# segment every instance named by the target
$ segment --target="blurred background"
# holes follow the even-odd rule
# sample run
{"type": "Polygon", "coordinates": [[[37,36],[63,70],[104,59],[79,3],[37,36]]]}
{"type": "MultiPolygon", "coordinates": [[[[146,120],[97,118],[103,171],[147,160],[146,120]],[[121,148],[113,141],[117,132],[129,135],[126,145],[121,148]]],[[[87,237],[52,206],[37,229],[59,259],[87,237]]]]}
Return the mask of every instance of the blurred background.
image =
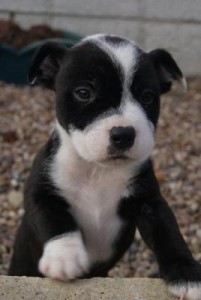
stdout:
{"type": "MultiPolygon", "coordinates": [[[[201,142],[201,0],[123,0],[0,0],[0,150],[0,274],[6,274],[11,256],[15,234],[23,213],[23,188],[35,154],[47,139],[51,129],[54,125],[54,93],[39,87],[30,87],[26,85],[26,73],[33,55],[37,48],[48,39],[55,39],[69,48],[84,36],[100,32],[116,34],[135,40],[145,51],[160,47],[170,51],[187,78],[188,90],[186,94],[182,93],[179,87],[174,87],[172,92],[162,98],[161,116],[158,129],[156,146],[153,155],[156,172],[163,194],[176,214],[182,233],[197,260],[201,262],[201,190],[200,186],[201,174],[200,164],[201,142]]],[[[109,276],[128,277],[155,277],[159,276],[155,258],[143,242],[137,232],[136,240],[123,258],[111,272],[109,276]]]]}

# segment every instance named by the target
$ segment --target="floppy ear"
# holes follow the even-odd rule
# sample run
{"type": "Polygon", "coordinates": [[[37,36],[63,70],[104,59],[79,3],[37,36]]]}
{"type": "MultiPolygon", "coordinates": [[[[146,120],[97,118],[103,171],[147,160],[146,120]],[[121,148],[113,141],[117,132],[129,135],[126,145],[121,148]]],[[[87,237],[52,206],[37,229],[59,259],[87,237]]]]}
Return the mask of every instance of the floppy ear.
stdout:
{"type": "Polygon", "coordinates": [[[186,90],[186,81],[180,69],[173,58],[166,50],[161,49],[157,49],[148,53],[150,56],[153,62],[154,66],[156,70],[160,85],[161,90],[161,94],[168,92],[171,89],[172,83],[175,80],[180,82],[185,90],[186,90]]]}
{"type": "Polygon", "coordinates": [[[61,65],[62,60],[66,54],[68,49],[64,47],[59,44],[53,42],[49,42],[42,46],[36,53],[34,57],[28,73],[28,83],[32,84],[33,85],[36,83],[40,83],[47,87],[51,89],[54,89],[55,79],[61,65]]]}

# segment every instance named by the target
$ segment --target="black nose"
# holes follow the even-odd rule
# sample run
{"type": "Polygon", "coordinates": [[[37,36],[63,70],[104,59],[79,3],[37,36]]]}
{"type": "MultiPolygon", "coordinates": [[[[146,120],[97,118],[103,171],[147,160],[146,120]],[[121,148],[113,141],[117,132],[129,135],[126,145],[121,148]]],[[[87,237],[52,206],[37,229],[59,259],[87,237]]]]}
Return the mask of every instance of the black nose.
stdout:
{"type": "Polygon", "coordinates": [[[120,126],[118,127],[113,127],[110,132],[110,139],[111,145],[120,150],[126,150],[130,148],[133,145],[135,137],[135,131],[133,127],[129,126],[125,127],[120,126]]]}

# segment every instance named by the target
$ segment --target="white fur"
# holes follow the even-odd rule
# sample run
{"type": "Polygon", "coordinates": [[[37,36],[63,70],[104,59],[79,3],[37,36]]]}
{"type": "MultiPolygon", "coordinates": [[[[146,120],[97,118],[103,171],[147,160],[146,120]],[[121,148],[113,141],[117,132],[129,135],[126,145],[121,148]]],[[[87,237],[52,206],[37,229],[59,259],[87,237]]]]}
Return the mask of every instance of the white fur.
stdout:
{"type": "MultiPolygon", "coordinates": [[[[138,53],[137,48],[138,46],[132,41],[124,39],[122,39],[122,42],[117,44],[111,44],[104,40],[104,34],[95,34],[97,35],[92,35],[85,38],[82,42],[83,43],[87,41],[91,41],[93,42],[100,48],[109,55],[114,64],[117,64],[121,66],[121,70],[125,81],[130,82],[130,80],[138,61],[138,53]]],[[[109,36],[112,37],[112,35],[109,36]]]]}
{"type": "Polygon", "coordinates": [[[88,255],[84,246],[80,232],[75,232],[64,235],[56,237],[56,239],[51,240],[45,244],[44,251],[42,256],[39,262],[39,268],[40,272],[46,276],[57,279],[62,280],[67,280],[74,279],[83,275],[87,273],[89,265],[88,255]]]}
{"type": "Polygon", "coordinates": [[[75,218],[83,233],[85,238],[86,246],[91,262],[105,260],[109,258],[112,252],[112,243],[117,235],[122,224],[120,219],[117,214],[117,209],[119,202],[122,197],[127,197],[130,193],[128,186],[129,180],[135,170],[134,166],[130,164],[119,163],[111,165],[108,167],[98,165],[93,162],[89,162],[79,156],[71,142],[71,139],[63,128],[59,125],[57,127],[62,143],[53,161],[50,174],[54,183],[59,190],[62,196],[67,200],[71,207],[71,213],[75,218]]]}
{"type": "Polygon", "coordinates": [[[153,149],[154,143],[153,125],[147,119],[141,107],[137,103],[129,101],[129,97],[127,100],[123,101],[121,107],[120,105],[119,111],[110,116],[102,117],[99,118],[83,130],[74,129],[72,128],[71,132],[72,142],[76,150],[79,154],[82,157],[87,161],[103,163],[109,158],[108,153],[108,148],[110,145],[110,131],[112,127],[123,126],[130,126],[134,127],[136,134],[134,144],[129,150],[125,152],[126,156],[134,162],[141,162],[147,159],[151,154],[153,149]]]}
{"type": "Polygon", "coordinates": [[[177,284],[173,285],[174,284],[169,285],[169,291],[174,295],[178,297],[182,297],[179,299],[190,300],[201,300],[201,282],[188,282],[187,284],[183,284],[181,285],[177,284]]]}

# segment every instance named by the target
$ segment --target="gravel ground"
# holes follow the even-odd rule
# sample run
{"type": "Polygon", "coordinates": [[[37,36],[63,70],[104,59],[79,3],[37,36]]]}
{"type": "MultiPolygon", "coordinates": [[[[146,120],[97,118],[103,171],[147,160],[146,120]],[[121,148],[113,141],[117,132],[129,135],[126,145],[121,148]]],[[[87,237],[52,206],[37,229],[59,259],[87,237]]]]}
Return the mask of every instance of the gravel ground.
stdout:
{"type": "MultiPolygon", "coordinates": [[[[185,96],[176,89],[162,99],[162,108],[157,137],[157,142],[153,156],[158,179],[160,183],[163,194],[176,214],[183,235],[196,259],[201,262],[201,215],[200,211],[201,199],[201,190],[200,186],[201,172],[199,157],[201,142],[201,125],[200,121],[201,103],[201,78],[188,79],[189,89],[185,96]]],[[[22,193],[25,180],[28,175],[35,154],[47,138],[54,124],[54,104],[52,92],[39,88],[17,87],[0,82],[0,142],[1,146],[0,161],[0,274],[6,274],[11,256],[14,239],[23,212],[22,201],[22,193]]],[[[137,232],[136,240],[128,252],[109,274],[113,277],[158,277],[158,271],[154,256],[147,248],[137,232]]]]}

